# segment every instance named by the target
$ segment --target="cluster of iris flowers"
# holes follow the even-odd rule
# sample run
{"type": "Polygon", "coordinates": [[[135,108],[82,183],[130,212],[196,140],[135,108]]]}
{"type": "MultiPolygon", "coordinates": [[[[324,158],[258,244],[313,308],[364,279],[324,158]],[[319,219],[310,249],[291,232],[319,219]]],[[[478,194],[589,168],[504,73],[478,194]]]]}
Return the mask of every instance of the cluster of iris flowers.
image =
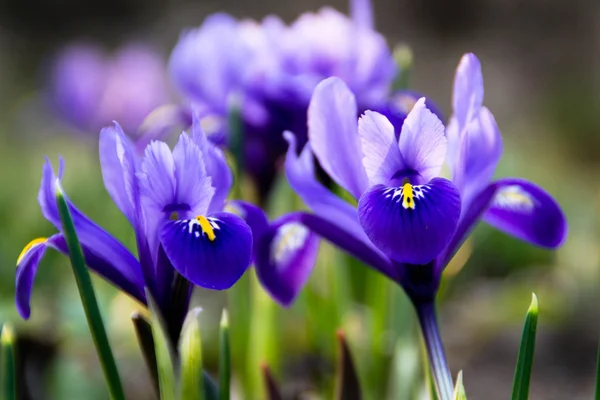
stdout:
{"type": "MultiPolygon", "coordinates": [[[[435,300],[443,271],[480,219],[500,230],[538,246],[553,249],[565,242],[567,223],[557,202],[539,186],[520,178],[491,179],[502,154],[502,138],[492,113],[483,105],[484,87],[480,62],[473,53],[462,56],[455,75],[451,117],[446,120],[432,103],[413,91],[391,89],[402,73],[383,37],[374,30],[371,6],[366,0],[353,1],[350,18],[330,8],[303,15],[289,26],[273,15],[260,22],[234,19],[222,13],[208,17],[200,28],[183,32],[168,61],[172,80],[184,97],[183,103],[159,107],[144,122],[127,120],[125,131],[119,124],[122,113],[114,113],[115,122],[101,130],[99,138],[100,165],[106,190],[130,223],[137,243],[137,256],[70,202],[59,185],[66,165],[60,159],[57,174],[48,159],[44,165],[38,199],[43,214],[58,230],[52,237],[36,239],[26,246],[17,261],[16,304],[22,318],[30,318],[30,297],[38,266],[48,248],[73,256],[56,198],[64,195],[87,267],[119,289],[162,315],[171,343],[179,343],[194,286],[217,290],[231,289],[253,263],[260,285],[279,305],[291,306],[310,276],[319,252],[319,241],[326,240],[404,288],[418,315],[439,399],[449,399],[454,389],[437,324],[435,300]],[[269,221],[263,207],[282,164],[288,183],[311,211],[298,210],[269,221]],[[226,156],[227,148],[234,152],[238,179],[244,172],[252,177],[259,197],[256,204],[230,196],[235,178],[226,156]],[[172,149],[162,140],[179,125],[186,126],[172,149]]],[[[68,94],[78,77],[69,66],[69,87],[62,90],[61,103],[74,121],[84,121],[96,97],[84,100],[68,94]]],[[[110,110],[111,93],[105,93],[102,101],[110,110]]]]}

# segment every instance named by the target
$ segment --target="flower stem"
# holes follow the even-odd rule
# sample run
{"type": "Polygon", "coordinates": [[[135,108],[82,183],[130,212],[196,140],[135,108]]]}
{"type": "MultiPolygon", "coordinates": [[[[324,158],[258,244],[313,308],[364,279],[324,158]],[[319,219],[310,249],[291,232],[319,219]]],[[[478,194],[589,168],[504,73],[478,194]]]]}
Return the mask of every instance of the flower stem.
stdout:
{"type": "Polygon", "coordinates": [[[442,341],[439,333],[439,329],[437,321],[435,304],[433,300],[429,302],[415,303],[415,304],[426,348],[432,375],[434,379],[438,398],[441,400],[451,400],[453,392],[453,380],[448,366],[442,341]]]}

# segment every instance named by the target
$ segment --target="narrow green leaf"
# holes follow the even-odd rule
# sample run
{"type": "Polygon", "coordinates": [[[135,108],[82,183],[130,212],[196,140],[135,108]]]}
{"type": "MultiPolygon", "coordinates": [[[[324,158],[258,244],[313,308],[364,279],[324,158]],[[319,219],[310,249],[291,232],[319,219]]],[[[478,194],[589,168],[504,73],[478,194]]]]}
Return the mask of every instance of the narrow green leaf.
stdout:
{"type": "Polygon", "coordinates": [[[532,300],[526,316],[518,357],[514,380],[512,395],[512,400],[528,400],[529,388],[535,346],[535,341],[538,316],[538,301],[536,295],[532,292],[532,300]]]}
{"type": "Polygon", "coordinates": [[[336,375],[335,400],[358,400],[362,399],[360,384],[358,377],[346,339],[343,331],[338,331],[337,335],[338,343],[338,358],[336,375]]]}
{"type": "Polygon", "coordinates": [[[177,397],[177,381],[179,373],[175,350],[170,342],[165,323],[156,303],[149,291],[146,289],[146,296],[149,308],[151,312],[152,328],[152,333],[157,364],[160,395],[160,400],[175,400],[177,397]]]}
{"type": "Polygon", "coordinates": [[[399,44],[394,47],[393,52],[393,56],[397,66],[398,66],[398,74],[395,80],[392,85],[393,90],[404,90],[408,89],[410,76],[413,64],[413,55],[412,51],[408,45],[403,44],[399,44]]]}
{"type": "Polygon", "coordinates": [[[463,383],[463,374],[461,369],[458,374],[456,382],[454,391],[453,400],[467,400],[467,399],[463,383]]]}
{"type": "Polygon", "coordinates": [[[597,361],[596,376],[596,378],[595,397],[593,398],[596,400],[600,400],[600,344],[599,347],[597,357],[598,357],[597,361]]]}
{"type": "Polygon", "coordinates": [[[199,320],[200,308],[195,308],[188,313],[183,327],[182,334],[179,345],[179,354],[181,362],[181,391],[180,400],[204,400],[202,353],[202,345],[199,320]]]}
{"type": "Polygon", "coordinates": [[[16,381],[14,351],[14,335],[12,329],[9,325],[5,324],[2,329],[2,332],[0,337],[1,349],[1,361],[0,370],[1,374],[0,379],[0,400],[14,400],[16,397],[16,381]]]}
{"type": "MultiPolygon", "coordinates": [[[[154,347],[154,341],[152,335],[152,330],[150,322],[142,315],[136,312],[132,316],[132,318],[140,346],[142,352],[153,381],[157,394],[159,393],[159,383],[157,367],[156,355],[154,347]]],[[[205,400],[215,400],[219,399],[219,391],[213,379],[204,371],[204,384],[205,400]]]]}
{"type": "Polygon", "coordinates": [[[220,348],[219,367],[219,383],[220,393],[219,400],[230,400],[230,382],[231,376],[230,355],[229,332],[228,312],[224,308],[220,324],[219,341],[220,348]]]}
{"type": "Polygon", "coordinates": [[[87,320],[106,380],[111,399],[116,400],[121,400],[125,398],[121,381],[99,308],[89,272],[86,266],[83,253],[68,206],[58,180],[55,183],[56,199],[65,238],[68,248],[71,263],[87,320]]]}
{"type": "Polygon", "coordinates": [[[277,383],[272,375],[271,371],[267,364],[263,363],[261,367],[262,374],[265,387],[266,399],[269,400],[282,400],[283,398],[281,392],[277,383]]]}
{"type": "Polygon", "coordinates": [[[150,323],[143,315],[138,312],[134,312],[131,317],[138,342],[153,384],[157,394],[159,394],[159,383],[157,365],[156,355],[154,347],[154,341],[152,335],[152,328],[150,323]]]}

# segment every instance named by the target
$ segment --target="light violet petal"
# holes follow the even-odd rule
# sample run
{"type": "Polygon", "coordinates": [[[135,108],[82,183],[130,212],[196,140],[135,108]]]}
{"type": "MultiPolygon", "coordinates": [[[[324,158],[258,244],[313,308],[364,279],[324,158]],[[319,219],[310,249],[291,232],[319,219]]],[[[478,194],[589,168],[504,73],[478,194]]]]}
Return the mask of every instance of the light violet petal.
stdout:
{"type": "Polygon", "coordinates": [[[481,65],[477,57],[472,53],[467,53],[461,59],[456,71],[453,92],[453,105],[454,117],[457,119],[458,125],[461,129],[465,127],[472,118],[478,113],[483,101],[484,93],[483,77],[481,70],[481,65]]]}
{"type": "Polygon", "coordinates": [[[417,102],[405,120],[400,134],[399,143],[399,148],[402,155],[402,160],[405,168],[410,169],[418,173],[425,183],[439,175],[442,166],[445,158],[447,147],[447,143],[444,133],[444,127],[439,118],[426,107],[425,102],[425,98],[421,98],[417,102]]]}
{"type": "Polygon", "coordinates": [[[312,149],[324,170],[341,186],[358,199],[368,185],[368,179],[361,162],[363,155],[357,129],[358,124],[356,100],[352,93],[341,79],[335,77],[324,80],[316,87],[308,109],[308,134],[312,149]]]}
{"type": "Polygon", "coordinates": [[[211,178],[207,175],[203,156],[198,146],[191,140],[187,134],[183,133],[173,151],[174,168],[176,187],[174,204],[184,204],[190,206],[189,213],[182,218],[187,218],[198,215],[206,215],[210,202],[215,191],[211,184],[211,178]]]}
{"type": "Polygon", "coordinates": [[[394,127],[384,115],[371,111],[366,111],[364,115],[359,119],[358,130],[361,140],[364,157],[362,161],[371,185],[380,184],[388,184],[397,172],[404,169],[402,158],[397,142],[394,127]]]}

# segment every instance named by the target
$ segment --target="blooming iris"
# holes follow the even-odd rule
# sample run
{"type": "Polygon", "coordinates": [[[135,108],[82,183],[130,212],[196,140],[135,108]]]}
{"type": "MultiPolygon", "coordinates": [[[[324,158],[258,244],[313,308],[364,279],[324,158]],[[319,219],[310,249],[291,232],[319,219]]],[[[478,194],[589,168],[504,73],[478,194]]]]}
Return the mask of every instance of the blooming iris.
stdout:
{"type": "MultiPolygon", "coordinates": [[[[233,178],[221,151],[210,143],[196,120],[190,136],[183,132],[172,152],[164,142],[154,141],[148,145],[142,159],[137,156],[131,143],[118,124],[102,129],[100,136],[100,158],[105,186],[117,206],[129,220],[135,232],[138,252],[138,258],[98,225],[88,218],[67,200],[87,264],[91,269],[140,302],[145,303],[145,287],[156,298],[176,340],[188,307],[192,284],[207,288],[220,290],[229,288],[241,277],[251,261],[252,237],[250,228],[239,216],[221,211],[233,178]]],[[[60,232],[48,238],[36,239],[26,246],[17,261],[16,289],[16,301],[19,312],[26,319],[30,314],[30,296],[37,267],[48,247],[67,254],[67,249],[55,198],[56,185],[60,182],[64,168],[62,159],[57,178],[49,162],[45,164],[38,198],[44,217],[54,224],[60,232]]]]}
{"type": "Polygon", "coordinates": [[[150,111],[170,100],[164,61],[160,55],[146,45],[138,44],[130,44],[122,48],[112,56],[108,56],[102,49],[90,44],[74,44],[65,48],[57,55],[51,72],[49,89],[47,99],[53,111],[64,121],[80,130],[91,132],[96,132],[114,120],[118,120],[126,132],[134,133],[150,111]]]}
{"type": "Polygon", "coordinates": [[[454,114],[446,131],[440,120],[425,106],[425,99],[418,100],[398,132],[386,116],[369,110],[356,122],[357,105],[354,96],[341,80],[333,77],[324,81],[315,90],[308,112],[309,142],[300,155],[296,155],[296,140],[292,134],[285,133],[290,145],[286,161],[286,172],[291,185],[314,213],[299,217],[304,224],[402,285],[414,299],[432,299],[435,295],[443,269],[480,217],[505,232],[543,247],[557,248],[566,238],[566,221],[560,207],[543,189],[523,179],[509,178],[489,182],[502,151],[499,131],[489,110],[481,105],[483,97],[483,83],[479,63],[474,55],[470,54],[463,58],[457,71],[453,98],[454,114]],[[312,163],[313,153],[329,176],[359,202],[357,208],[335,196],[316,180],[312,163]],[[452,175],[451,181],[438,177],[447,152],[452,175]],[[414,269],[416,265],[428,267],[414,269]]]}
{"type": "Polygon", "coordinates": [[[184,33],[171,55],[170,70],[177,87],[190,99],[194,107],[205,115],[219,116],[224,121],[231,108],[232,99],[239,103],[243,123],[245,167],[258,184],[261,195],[267,192],[275,176],[277,159],[284,154],[287,146],[280,134],[285,130],[294,130],[301,145],[306,141],[306,111],[314,88],[324,78],[335,76],[342,78],[356,95],[361,110],[377,107],[386,101],[392,81],[397,72],[391,52],[382,35],[373,30],[371,4],[364,0],[354,0],[352,4],[352,19],[330,8],[324,8],[317,13],[305,13],[288,27],[276,16],[269,16],[260,23],[249,21],[238,21],[221,13],[207,18],[201,27],[184,33]]]}

